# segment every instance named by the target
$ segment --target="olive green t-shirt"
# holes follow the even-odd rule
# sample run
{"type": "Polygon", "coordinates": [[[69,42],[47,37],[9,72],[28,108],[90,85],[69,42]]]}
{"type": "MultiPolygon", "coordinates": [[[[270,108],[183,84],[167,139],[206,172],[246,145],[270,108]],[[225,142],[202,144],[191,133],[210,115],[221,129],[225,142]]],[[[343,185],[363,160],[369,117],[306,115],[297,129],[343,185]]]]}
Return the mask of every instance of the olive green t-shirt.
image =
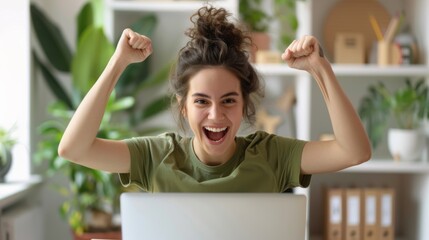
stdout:
{"type": "Polygon", "coordinates": [[[300,169],[301,157],[305,141],[282,137],[260,131],[253,134],[236,138],[237,147],[235,153],[230,160],[219,166],[210,166],[203,163],[197,158],[193,149],[191,137],[182,137],[175,133],[166,133],[153,137],[138,137],[125,140],[130,150],[131,160],[130,173],[119,174],[121,182],[124,186],[135,184],[145,191],[150,192],[282,192],[288,188],[300,186],[305,188],[310,184],[311,175],[302,175],[300,169]]]}

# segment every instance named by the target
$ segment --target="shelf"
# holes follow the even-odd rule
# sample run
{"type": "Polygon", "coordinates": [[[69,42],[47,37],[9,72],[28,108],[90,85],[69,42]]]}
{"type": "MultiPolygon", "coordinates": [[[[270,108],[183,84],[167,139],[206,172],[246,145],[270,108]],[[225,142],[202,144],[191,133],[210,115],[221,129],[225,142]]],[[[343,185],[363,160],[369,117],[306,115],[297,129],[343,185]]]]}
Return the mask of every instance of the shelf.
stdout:
{"type": "Polygon", "coordinates": [[[32,176],[32,178],[27,181],[19,182],[11,182],[1,183],[0,186],[0,213],[2,208],[7,207],[7,206],[19,201],[21,199],[27,194],[34,188],[40,184],[42,183],[42,178],[39,176],[32,176]]]}
{"type": "Polygon", "coordinates": [[[334,64],[333,67],[334,71],[337,76],[355,76],[364,77],[369,76],[367,77],[374,76],[393,76],[398,77],[396,76],[413,77],[425,77],[429,75],[429,67],[425,65],[391,66],[366,65],[354,65],[338,64],[334,64]]]}
{"type": "Polygon", "coordinates": [[[265,76],[293,76],[299,74],[306,73],[306,72],[299,70],[290,68],[287,64],[255,64],[254,66],[260,74],[264,75],[265,76]]]}
{"type": "MultiPolygon", "coordinates": [[[[204,5],[206,1],[177,1],[179,0],[173,1],[157,1],[151,0],[153,1],[133,0],[135,1],[129,0],[125,0],[123,1],[118,0],[114,1],[109,1],[109,8],[113,10],[120,11],[136,11],[140,12],[144,11],[161,12],[187,12],[194,11],[204,5]]],[[[217,3],[221,3],[226,1],[218,0],[217,3]]]]}
{"type": "Polygon", "coordinates": [[[391,159],[375,159],[359,165],[341,171],[339,172],[352,173],[400,173],[425,174],[429,174],[429,164],[425,162],[401,162],[395,161],[391,159]]]}
{"type": "MultiPolygon", "coordinates": [[[[397,76],[412,77],[424,77],[429,76],[429,67],[425,65],[394,66],[389,66],[381,67],[377,65],[355,65],[337,64],[333,64],[333,70],[337,76],[357,76],[361,77],[382,76],[392,76],[399,77],[397,76]]],[[[293,76],[299,74],[306,72],[300,70],[292,69],[285,64],[256,64],[254,65],[260,74],[271,76],[293,76]]]]}
{"type": "MultiPolygon", "coordinates": [[[[325,238],[323,236],[313,235],[309,238],[312,240],[324,240],[325,238]]],[[[395,240],[404,240],[408,238],[396,237],[395,236],[395,240]]]]}

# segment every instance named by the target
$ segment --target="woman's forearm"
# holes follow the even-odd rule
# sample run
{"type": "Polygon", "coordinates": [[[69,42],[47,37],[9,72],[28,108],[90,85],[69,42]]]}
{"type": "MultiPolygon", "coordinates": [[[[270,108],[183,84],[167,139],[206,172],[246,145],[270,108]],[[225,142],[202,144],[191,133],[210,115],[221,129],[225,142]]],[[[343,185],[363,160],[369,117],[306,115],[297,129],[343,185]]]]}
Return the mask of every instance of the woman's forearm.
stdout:
{"type": "Polygon", "coordinates": [[[109,97],[113,90],[115,85],[126,66],[113,56],[100,76],[100,77],[86,95],[78,107],[65,131],[60,143],[58,150],[59,155],[72,161],[78,161],[90,148],[96,138],[105,110],[109,97]]]}
{"type": "Polygon", "coordinates": [[[328,111],[330,117],[335,138],[335,142],[342,151],[342,152],[347,153],[347,158],[355,164],[368,160],[371,154],[371,149],[367,135],[363,126],[353,106],[341,87],[329,63],[326,59],[321,59],[317,68],[312,68],[310,72],[318,84],[324,98],[328,111]]]}

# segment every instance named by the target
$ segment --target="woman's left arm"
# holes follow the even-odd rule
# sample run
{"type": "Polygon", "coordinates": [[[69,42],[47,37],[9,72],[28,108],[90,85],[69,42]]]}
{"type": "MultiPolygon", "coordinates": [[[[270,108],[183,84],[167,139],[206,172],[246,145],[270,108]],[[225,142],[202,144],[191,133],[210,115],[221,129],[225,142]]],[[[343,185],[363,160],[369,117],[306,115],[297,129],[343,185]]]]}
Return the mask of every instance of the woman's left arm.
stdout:
{"type": "Polygon", "coordinates": [[[371,148],[369,140],[364,128],[353,106],[341,87],[332,69],[331,65],[325,57],[317,39],[312,36],[306,36],[302,38],[294,41],[283,53],[282,58],[290,67],[307,71],[311,74],[316,81],[321,91],[329,113],[335,139],[328,141],[311,141],[306,144],[302,153],[301,168],[303,174],[311,174],[337,171],[355,165],[362,163],[370,159],[371,155],[371,148]]]}

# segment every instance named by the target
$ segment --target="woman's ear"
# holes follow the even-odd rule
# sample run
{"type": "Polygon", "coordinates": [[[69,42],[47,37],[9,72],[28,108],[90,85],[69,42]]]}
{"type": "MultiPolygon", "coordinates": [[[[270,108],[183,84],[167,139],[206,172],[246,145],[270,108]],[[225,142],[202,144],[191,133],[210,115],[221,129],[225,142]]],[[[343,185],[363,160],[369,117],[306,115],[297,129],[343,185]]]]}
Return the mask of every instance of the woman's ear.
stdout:
{"type": "MultiPolygon", "coordinates": [[[[176,94],[176,98],[179,108],[181,105],[182,97],[176,94]]],[[[186,114],[186,106],[183,106],[182,110],[181,111],[182,116],[185,118],[187,117],[186,114]]]]}

